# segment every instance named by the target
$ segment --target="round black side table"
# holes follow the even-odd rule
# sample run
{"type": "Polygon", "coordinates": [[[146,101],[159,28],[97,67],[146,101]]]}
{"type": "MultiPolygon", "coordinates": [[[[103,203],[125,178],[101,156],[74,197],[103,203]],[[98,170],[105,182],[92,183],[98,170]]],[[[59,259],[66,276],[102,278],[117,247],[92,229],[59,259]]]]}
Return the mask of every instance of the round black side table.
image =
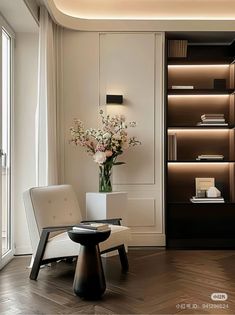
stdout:
{"type": "Polygon", "coordinates": [[[106,240],[110,236],[111,230],[101,231],[96,231],[86,229],[88,230],[69,230],[68,234],[71,240],[81,244],[81,246],[78,258],[77,263],[75,274],[73,287],[75,294],[86,299],[98,299],[102,296],[106,289],[106,285],[100,253],[98,244],[106,240]]]}

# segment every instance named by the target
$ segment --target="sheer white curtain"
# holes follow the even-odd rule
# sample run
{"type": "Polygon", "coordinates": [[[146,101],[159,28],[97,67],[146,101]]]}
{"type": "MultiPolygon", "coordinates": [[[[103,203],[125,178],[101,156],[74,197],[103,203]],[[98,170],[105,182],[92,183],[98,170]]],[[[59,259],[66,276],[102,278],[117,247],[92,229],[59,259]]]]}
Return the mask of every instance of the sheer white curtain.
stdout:
{"type": "Polygon", "coordinates": [[[58,167],[57,144],[57,70],[58,44],[57,46],[58,38],[59,28],[52,20],[45,7],[41,6],[40,11],[39,46],[38,92],[38,99],[36,119],[36,146],[37,168],[37,183],[39,186],[55,184],[58,184],[58,167]]]}

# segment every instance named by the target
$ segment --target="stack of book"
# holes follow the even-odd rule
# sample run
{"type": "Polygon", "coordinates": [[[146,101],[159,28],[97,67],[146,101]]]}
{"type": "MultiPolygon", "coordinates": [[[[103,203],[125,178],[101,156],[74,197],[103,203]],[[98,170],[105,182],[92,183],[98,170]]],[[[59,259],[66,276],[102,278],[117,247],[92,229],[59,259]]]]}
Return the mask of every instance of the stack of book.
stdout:
{"type": "Polygon", "coordinates": [[[186,58],[187,56],[187,49],[188,41],[186,40],[168,40],[168,57],[179,58],[186,58]]]}
{"type": "Polygon", "coordinates": [[[201,161],[209,161],[213,160],[216,161],[220,161],[224,159],[224,155],[209,155],[211,154],[203,155],[204,154],[200,155],[196,158],[196,160],[201,161]]]}
{"type": "Polygon", "coordinates": [[[178,86],[174,85],[173,84],[172,89],[194,89],[194,86],[187,85],[185,86],[178,86]]]}
{"type": "Polygon", "coordinates": [[[110,230],[109,225],[105,223],[93,223],[85,222],[87,223],[82,223],[73,227],[73,230],[82,231],[89,231],[98,232],[96,231],[102,232],[110,230]]]}
{"type": "Polygon", "coordinates": [[[216,126],[220,125],[225,126],[229,125],[225,122],[225,119],[224,114],[204,114],[201,116],[201,120],[203,120],[196,125],[205,126],[216,126]]]}
{"type": "Polygon", "coordinates": [[[168,136],[168,158],[169,162],[171,160],[177,160],[177,137],[176,133],[169,133],[168,136]]]}
{"type": "Polygon", "coordinates": [[[224,203],[224,198],[220,197],[212,198],[200,198],[198,197],[194,196],[189,200],[193,203],[224,203]]]}

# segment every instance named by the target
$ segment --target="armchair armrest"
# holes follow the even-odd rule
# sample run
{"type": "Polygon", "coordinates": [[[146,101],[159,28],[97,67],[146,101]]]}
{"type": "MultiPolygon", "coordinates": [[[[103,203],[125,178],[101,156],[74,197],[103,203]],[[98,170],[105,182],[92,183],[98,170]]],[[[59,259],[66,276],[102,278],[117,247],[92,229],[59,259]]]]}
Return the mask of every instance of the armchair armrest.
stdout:
{"type": "Polygon", "coordinates": [[[37,278],[40,266],[43,262],[43,258],[46,247],[47,242],[49,238],[49,236],[51,232],[67,230],[73,228],[71,227],[76,226],[76,224],[74,225],[58,226],[46,227],[42,228],[42,230],[39,242],[34,260],[34,262],[32,270],[30,274],[30,279],[34,280],[38,279],[37,278]]]}
{"type": "Polygon", "coordinates": [[[48,233],[62,230],[66,230],[71,228],[77,225],[75,223],[74,225],[60,226],[45,227],[41,230],[43,231],[48,232],[48,233]]]}
{"type": "Polygon", "coordinates": [[[116,225],[121,225],[121,222],[122,218],[111,218],[113,219],[109,219],[93,220],[84,220],[80,222],[82,223],[104,223],[116,225]]]}

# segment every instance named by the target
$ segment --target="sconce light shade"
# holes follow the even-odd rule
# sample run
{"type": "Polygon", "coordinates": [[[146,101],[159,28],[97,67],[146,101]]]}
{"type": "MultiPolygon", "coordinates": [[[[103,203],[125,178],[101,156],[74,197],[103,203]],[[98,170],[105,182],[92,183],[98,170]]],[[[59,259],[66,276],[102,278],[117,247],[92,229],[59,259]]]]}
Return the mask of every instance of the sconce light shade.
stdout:
{"type": "Polygon", "coordinates": [[[106,104],[123,104],[123,95],[106,95],[106,104]]]}

